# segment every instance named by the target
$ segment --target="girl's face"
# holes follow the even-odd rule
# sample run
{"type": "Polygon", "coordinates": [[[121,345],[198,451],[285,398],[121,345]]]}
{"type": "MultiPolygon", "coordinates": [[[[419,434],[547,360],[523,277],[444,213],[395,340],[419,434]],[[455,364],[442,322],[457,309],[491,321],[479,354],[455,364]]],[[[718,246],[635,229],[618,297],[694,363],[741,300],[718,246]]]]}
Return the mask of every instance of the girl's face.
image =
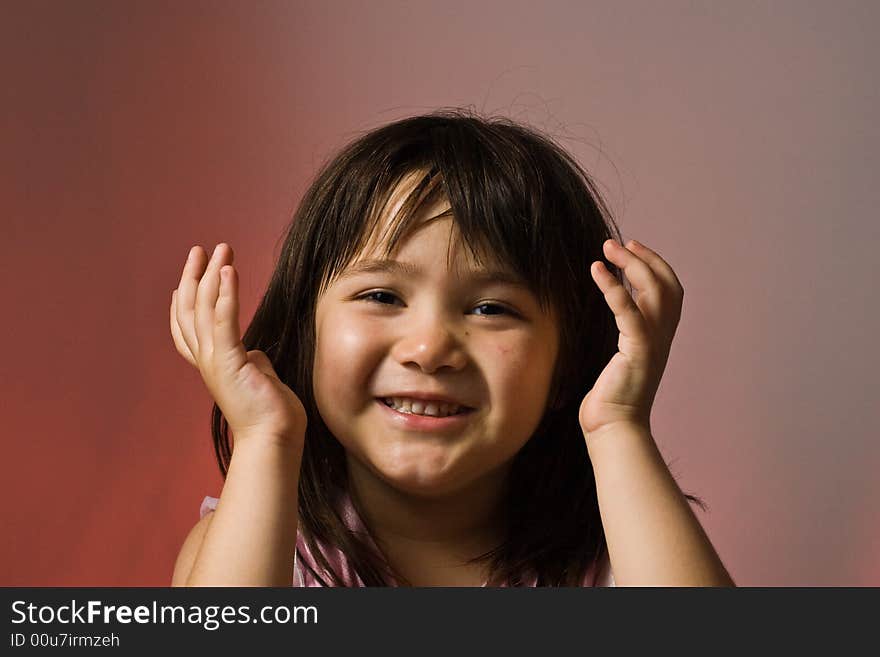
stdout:
{"type": "MultiPolygon", "coordinates": [[[[319,295],[316,311],[316,348],[313,377],[315,399],[325,424],[346,450],[350,466],[403,492],[426,496],[456,492],[488,475],[498,475],[534,432],[544,412],[558,349],[556,318],[542,311],[536,298],[527,288],[505,281],[479,280],[479,273],[500,268],[491,261],[479,269],[466,250],[456,245],[450,254],[451,268],[447,268],[447,247],[454,226],[451,216],[420,225],[390,257],[408,268],[404,271],[355,271],[365,261],[381,258],[381,251],[373,243],[319,295]],[[447,420],[401,414],[386,406],[384,399],[416,392],[450,398],[474,410],[447,420]]],[[[425,208],[420,220],[448,209],[448,203],[425,208]]],[[[388,213],[381,219],[379,234],[384,234],[388,213]]],[[[392,199],[393,212],[403,201],[392,199]]]]}

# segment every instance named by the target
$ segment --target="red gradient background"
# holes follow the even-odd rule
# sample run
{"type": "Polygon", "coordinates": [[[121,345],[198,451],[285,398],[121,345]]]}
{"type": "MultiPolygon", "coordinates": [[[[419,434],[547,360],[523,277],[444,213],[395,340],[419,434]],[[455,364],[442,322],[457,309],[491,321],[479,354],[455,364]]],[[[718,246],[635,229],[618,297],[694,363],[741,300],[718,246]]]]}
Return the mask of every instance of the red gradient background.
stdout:
{"type": "Polygon", "coordinates": [[[600,181],[624,234],[656,248],[674,266],[686,290],[683,316],[654,412],[655,438],[683,488],[704,498],[711,510],[699,516],[733,577],[740,585],[880,585],[877,299],[878,115],[878,4],[865,2],[445,2],[4,2],[0,5],[2,252],[2,526],[0,586],[164,586],[203,496],[221,491],[209,432],[210,401],[199,377],[173,349],[168,324],[170,298],[189,247],[226,241],[234,247],[242,286],[242,327],[246,326],[269,278],[285,227],[317,167],[341,145],[378,124],[443,106],[462,106],[519,119],[557,136],[600,181]]]}

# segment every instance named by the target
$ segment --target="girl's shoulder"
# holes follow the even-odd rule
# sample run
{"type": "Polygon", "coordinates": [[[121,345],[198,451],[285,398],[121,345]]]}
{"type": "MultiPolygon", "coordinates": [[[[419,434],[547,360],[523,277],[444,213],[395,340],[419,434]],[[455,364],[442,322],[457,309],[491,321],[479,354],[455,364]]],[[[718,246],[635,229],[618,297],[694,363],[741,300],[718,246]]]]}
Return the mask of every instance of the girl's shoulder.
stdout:
{"type": "Polygon", "coordinates": [[[190,573],[197,554],[211,521],[210,513],[216,506],[217,498],[206,497],[201,506],[199,520],[190,531],[184,541],[174,565],[171,586],[184,586],[190,573]],[[207,502],[213,499],[213,505],[207,502]]]}

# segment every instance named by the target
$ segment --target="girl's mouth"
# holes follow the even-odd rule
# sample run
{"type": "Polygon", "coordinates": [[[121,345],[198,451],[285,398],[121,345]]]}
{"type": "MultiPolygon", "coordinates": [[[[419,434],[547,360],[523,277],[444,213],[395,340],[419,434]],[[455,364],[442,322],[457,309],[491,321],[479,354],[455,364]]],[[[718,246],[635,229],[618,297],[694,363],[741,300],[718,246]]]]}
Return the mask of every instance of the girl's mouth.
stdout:
{"type": "Polygon", "coordinates": [[[421,415],[397,410],[390,406],[381,398],[376,398],[376,402],[385,417],[395,426],[404,430],[423,431],[446,431],[459,429],[469,422],[475,409],[464,408],[457,413],[443,417],[435,417],[427,415],[421,415]]]}

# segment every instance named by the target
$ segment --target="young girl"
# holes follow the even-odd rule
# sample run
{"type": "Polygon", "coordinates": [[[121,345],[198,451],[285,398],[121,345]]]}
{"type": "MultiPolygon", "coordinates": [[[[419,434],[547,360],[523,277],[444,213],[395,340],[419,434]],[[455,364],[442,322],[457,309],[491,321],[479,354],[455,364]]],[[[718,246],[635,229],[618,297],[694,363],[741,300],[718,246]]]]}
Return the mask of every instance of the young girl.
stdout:
{"type": "Polygon", "coordinates": [[[269,287],[243,337],[239,330],[238,280],[231,247],[219,243],[210,258],[198,245],[191,250],[169,312],[176,350],[198,369],[214,401],[212,434],[225,483],[219,500],[208,496],[177,560],[172,585],[434,586],[733,585],[687,501],[660,456],[650,432],[650,412],[680,316],[683,290],[672,269],[657,253],[633,240],[622,247],[618,230],[589,177],[565,151],[541,134],[508,120],[488,120],[463,111],[444,111],[394,122],[357,139],[320,171],[293,219],[269,287]],[[636,300],[625,285],[622,271],[635,288],[636,300]]]}

